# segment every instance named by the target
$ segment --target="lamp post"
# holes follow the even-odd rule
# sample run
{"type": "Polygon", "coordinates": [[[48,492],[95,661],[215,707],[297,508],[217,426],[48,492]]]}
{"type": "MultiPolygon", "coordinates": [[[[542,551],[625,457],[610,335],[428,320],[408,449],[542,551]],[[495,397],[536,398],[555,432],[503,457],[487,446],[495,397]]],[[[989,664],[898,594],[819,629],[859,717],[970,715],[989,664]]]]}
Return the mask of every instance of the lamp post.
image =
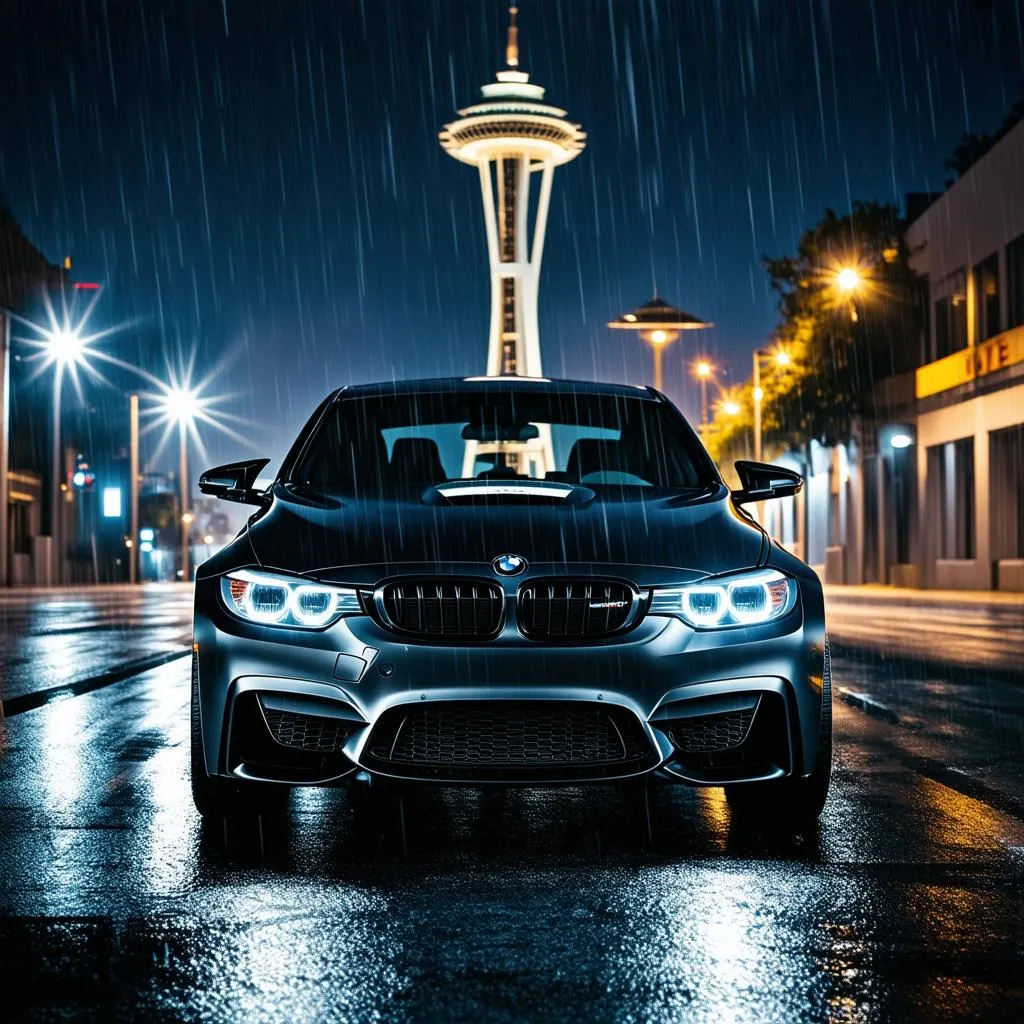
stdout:
{"type": "Polygon", "coordinates": [[[702,435],[707,430],[708,416],[708,383],[714,372],[714,367],[708,359],[700,358],[693,364],[693,373],[700,385],[701,412],[700,425],[702,435]]]}
{"type": "Polygon", "coordinates": [[[608,323],[608,328],[635,331],[653,350],[654,389],[661,391],[663,384],[663,352],[668,345],[679,339],[681,331],[705,329],[714,325],[667,303],[655,296],[650,302],[608,323]]]}
{"type": "Polygon", "coordinates": [[[770,360],[777,368],[785,368],[791,364],[791,357],[786,349],[779,347],[773,350],[758,349],[753,352],[753,397],[754,431],[754,461],[761,461],[762,455],[762,404],[764,397],[764,393],[761,383],[761,368],[763,360],[770,360]]]}
{"type": "Polygon", "coordinates": [[[51,584],[58,585],[63,582],[63,526],[61,481],[64,474],[63,457],[61,442],[61,405],[62,387],[65,370],[84,364],[87,346],[78,329],[64,327],[46,333],[44,339],[45,351],[54,368],[52,409],[50,521],[51,547],[51,584]]]}
{"type": "Polygon", "coordinates": [[[195,419],[200,410],[200,401],[197,391],[186,385],[172,385],[159,397],[163,413],[169,424],[177,424],[179,437],[179,460],[181,551],[183,582],[190,582],[190,541],[191,527],[194,517],[189,509],[190,499],[188,476],[188,436],[190,431],[195,429],[195,419]]]}
{"type": "Polygon", "coordinates": [[[850,318],[855,323],[858,319],[858,312],[856,306],[856,297],[863,287],[864,277],[861,271],[853,266],[842,266],[834,274],[834,286],[841,293],[848,297],[850,318]]]}

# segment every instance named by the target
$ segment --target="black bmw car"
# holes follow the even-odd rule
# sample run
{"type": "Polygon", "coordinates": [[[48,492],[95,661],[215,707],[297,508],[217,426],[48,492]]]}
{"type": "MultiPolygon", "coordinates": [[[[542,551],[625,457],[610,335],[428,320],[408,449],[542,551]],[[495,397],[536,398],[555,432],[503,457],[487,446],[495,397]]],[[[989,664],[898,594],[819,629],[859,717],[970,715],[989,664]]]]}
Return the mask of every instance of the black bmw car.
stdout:
{"type": "Polygon", "coordinates": [[[513,377],[416,381],[341,388],[325,399],[301,431],[269,489],[255,487],[266,460],[229,464],[202,475],[202,492],[257,506],[238,538],[199,568],[196,585],[192,693],[192,785],[200,812],[221,815],[275,804],[297,785],[349,785],[371,794],[376,784],[560,785],[632,780],[724,787],[733,811],[804,823],[820,814],[828,792],[832,750],[830,677],[821,585],[809,567],[775,543],[742,506],[796,493],[802,481],[786,469],[748,462],[736,464],[744,489],[730,492],[690,425],[664,396],[649,388],[513,377]]]}

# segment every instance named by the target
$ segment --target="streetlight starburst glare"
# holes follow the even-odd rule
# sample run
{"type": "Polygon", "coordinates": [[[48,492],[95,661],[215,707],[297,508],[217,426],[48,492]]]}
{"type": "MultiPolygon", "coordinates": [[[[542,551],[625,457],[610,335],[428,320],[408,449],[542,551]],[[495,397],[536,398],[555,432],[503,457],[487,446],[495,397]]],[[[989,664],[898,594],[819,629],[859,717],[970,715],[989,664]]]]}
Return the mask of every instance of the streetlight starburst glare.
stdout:
{"type": "Polygon", "coordinates": [[[87,334],[90,319],[102,294],[102,289],[97,288],[79,317],[74,298],[69,301],[65,292],[61,290],[58,310],[50,293],[46,290],[41,295],[46,322],[37,322],[16,314],[11,314],[11,320],[32,332],[32,336],[13,336],[12,340],[34,350],[27,358],[26,362],[38,362],[39,366],[29,379],[34,380],[52,366],[55,370],[55,387],[59,387],[66,370],[80,399],[82,395],[80,371],[95,382],[109,386],[110,382],[99,371],[93,363],[99,361],[138,373],[136,367],[98,348],[95,343],[130,326],[129,321],[87,334]]]}
{"type": "Polygon", "coordinates": [[[196,418],[202,408],[202,404],[197,392],[192,388],[175,385],[167,388],[166,394],[161,396],[160,402],[168,419],[176,423],[191,424],[196,418]]]}
{"type": "Polygon", "coordinates": [[[861,276],[858,270],[852,267],[844,267],[836,274],[836,283],[840,290],[847,292],[855,292],[861,285],[861,276]]]}
{"type": "Polygon", "coordinates": [[[163,428],[150,459],[151,465],[159,459],[175,428],[182,434],[188,437],[202,458],[208,458],[199,428],[208,427],[240,443],[247,444],[247,439],[231,427],[231,423],[246,424],[246,419],[226,412],[219,406],[231,396],[223,393],[209,393],[208,388],[223,366],[219,366],[197,382],[193,381],[195,353],[176,370],[168,364],[166,381],[148,373],[144,375],[155,387],[154,391],[143,392],[140,396],[148,401],[148,407],[142,410],[142,415],[149,421],[140,432],[145,434],[156,428],[163,428]]]}

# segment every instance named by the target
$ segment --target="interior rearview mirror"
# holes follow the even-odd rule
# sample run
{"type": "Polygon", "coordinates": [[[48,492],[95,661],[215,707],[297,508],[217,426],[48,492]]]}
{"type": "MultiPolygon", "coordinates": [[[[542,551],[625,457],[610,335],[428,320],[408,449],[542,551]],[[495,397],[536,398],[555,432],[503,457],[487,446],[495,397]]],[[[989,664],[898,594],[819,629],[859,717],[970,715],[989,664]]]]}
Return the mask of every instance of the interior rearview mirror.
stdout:
{"type": "Polygon", "coordinates": [[[254,489],[260,472],[269,463],[270,459],[255,459],[215,467],[201,474],[199,481],[199,488],[201,493],[230,501],[266,507],[271,502],[268,492],[254,489]]]}
{"type": "Polygon", "coordinates": [[[461,432],[462,439],[488,443],[499,442],[517,442],[535,439],[539,437],[539,429],[536,424],[468,423],[461,432]]]}
{"type": "Polygon", "coordinates": [[[735,468],[742,485],[742,489],[732,491],[732,498],[735,504],[740,505],[748,503],[793,496],[801,490],[803,485],[803,476],[789,469],[769,464],[743,460],[735,461],[735,468]]]}

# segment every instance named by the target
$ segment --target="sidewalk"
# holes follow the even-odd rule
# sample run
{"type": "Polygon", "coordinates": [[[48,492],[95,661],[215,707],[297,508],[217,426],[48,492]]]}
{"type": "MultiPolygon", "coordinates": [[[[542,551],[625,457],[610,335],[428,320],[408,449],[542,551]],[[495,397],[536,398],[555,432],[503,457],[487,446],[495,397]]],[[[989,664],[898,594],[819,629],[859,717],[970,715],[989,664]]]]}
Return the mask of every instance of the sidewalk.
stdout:
{"type": "Polygon", "coordinates": [[[990,607],[1020,608],[1024,612],[1024,593],[999,591],[947,590],[903,588],[878,584],[850,585],[825,584],[824,588],[826,603],[867,603],[875,605],[915,606],[990,607]]]}
{"type": "Polygon", "coordinates": [[[884,660],[895,673],[933,669],[967,668],[1003,675],[1012,681],[1024,683],[1024,595],[983,591],[933,591],[874,586],[825,586],[826,625],[835,653],[861,653],[884,660]]]}

